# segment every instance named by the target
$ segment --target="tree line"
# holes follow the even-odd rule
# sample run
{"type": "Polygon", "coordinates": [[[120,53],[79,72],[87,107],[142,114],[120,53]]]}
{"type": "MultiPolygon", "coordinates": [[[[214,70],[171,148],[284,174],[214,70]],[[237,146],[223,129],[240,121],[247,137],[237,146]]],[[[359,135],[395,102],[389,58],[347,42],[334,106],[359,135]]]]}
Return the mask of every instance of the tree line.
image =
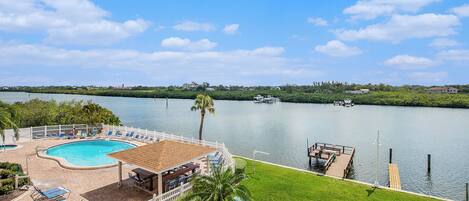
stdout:
{"type": "Polygon", "coordinates": [[[11,104],[0,102],[0,113],[10,119],[18,127],[29,127],[46,125],[71,124],[91,124],[102,123],[115,125],[119,125],[121,122],[119,118],[111,111],[97,104],[90,101],[74,101],[58,102],[54,100],[49,100],[49,101],[37,99],[33,99],[25,102],[18,102],[11,104]]]}

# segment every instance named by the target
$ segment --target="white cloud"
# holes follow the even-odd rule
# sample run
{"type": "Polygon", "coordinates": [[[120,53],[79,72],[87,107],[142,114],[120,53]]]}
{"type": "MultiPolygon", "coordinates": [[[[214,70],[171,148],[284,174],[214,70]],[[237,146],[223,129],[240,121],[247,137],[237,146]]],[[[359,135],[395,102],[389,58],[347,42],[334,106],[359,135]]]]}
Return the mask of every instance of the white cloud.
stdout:
{"type": "Polygon", "coordinates": [[[47,42],[55,44],[70,44],[83,45],[104,44],[104,45],[113,43],[124,39],[136,34],[140,33],[144,31],[149,27],[148,22],[141,19],[136,20],[129,20],[122,23],[118,23],[106,20],[102,20],[94,22],[77,24],[77,25],[68,27],[58,28],[51,29],[47,31],[48,35],[46,39],[47,42]]]}
{"type": "Polygon", "coordinates": [[[431,47],[440,48],[444,48],[457,46],[461,45],[458,41],[446,38],[437,38],[436,40],[435,38],[429,46],[431,47]]]}
{"type": "Polygon", "coordinates": [[[430,83],[435,82],[439,82],[444,80],[448,77],[448,73],[446,72],[413,72],[408,74],[408,77],[416,81],[422,82],[426,82],[430,83]]]}
{"type": "Polygon", "coordinates": [[[161,46],[163,47],[180,49],[192,51],[203,51],[212,49],[216,47],[217,45],[218,44],[207,39],[203,39],[196,41],[191,41],[190,39],[184,38],[175,37],[171,37],[165,39],[161,41],[161,46]]]}
{"type": "Polygon", "coordinates": [[[430,59],[423,57],[418,57],[407,55],[397,55],[385,61],[385,65],[391,66],[395,67],[399,69],[407,70],[422,69],[435,65],[435,62],[430,59]]]}
{"type": "Polygon", "coordinates": [[[279,56],[283,54],[285,50],[284,49],[283,47],[261,47],[248,52],[249,53],[253,55],[260,56],[279,56]]]}
{"type": "Polygon", "coordinates": [[[456,49],[452,50],[448,50],[440,52],[437,55],[438,58],[443,60],[458,61],[469,61],[469,50],[467,49],[456,49]]]}
{"type": "Polygon", "coordinates": [[[468,17],[469,15],[469,4],[464,4],[464,5],[450,9],[452,10],[450,11],[461,17],[468,17]]]}
{"type": "Polygon", "coordinates": [[[376,18],[380,16],[384,16],[391,15],[397,13],[407,12],[408,13],[415,13],[423,7],[432,3],[440,1],[441,0],[358,0],[357,3],[350,7],[344,9],[343,13],[351,15],[351,19],[364,19],[368,20],[376,18]]]}
{"type": "Polygon", "coordinates": [[[223,29],[223,32],[227,34],[231,34],[229,35],[233,34],[237,33],[237,32],[239,28],[239,24],[228,24],[230,25],[226,25],[223,29]]]}
{"type": "Polygon", "coordinates": [[[364,28],[357,30],[337,30],[336,35],[342,40],[346,40],[350,41],[357,40],[363,40],[386,41],[399,42],[406,39],[415,38],[442,37],[457,34],[454,28],[460,24],[459,17],[452,15],[446,15],[427,13],[428,14],[412,15],[393,15],[389,21],[385,23],[370,25],[364,28]]]}
{"type": "Polygon", "coordinates": [[[311,17],[307,19],[307,22],[316,26],[327,26],[328,24],[327,20],[326,20],[322,18],[318,18],[320,17],[316,18],[311,17]]]}
{"type": "Polygon", "coordinates": [[[129,20],[122,22],[112,21],[105,18],[110,15],[107,11],[103,10],[87,0],[56,1],[42,0],[27,0],[13,3],[5,1],[0,2],[0,30],[11,32],[42,32],[47,34],[46,41],[55,44],[83,44],[88,45],[93,44],[108,44],[116,42],[145,31],[149,26],[149,22],[142,19],[129,20]]]}
{"type": "Polygon", "coordinates": [[[207,32],[214,31],[215,29],[214,25],[210,23],[202,23],[190,21],[184,21],[182,22],[177,24],[173,26],[174,29],[180,31],[187,31],[191,32],[196,31],[202,31],[207,32]]]}
{"type": "Polygon", "coordinates": [[[358,47],[348,46],[342,42],[337,40],[331,40],[333,41],[329,41],[326,45],[318,45],[315,47],[315,51],[335,57],[347,57],[357,55],[362,53],[362,52],[358,47]]]}
{"type": "Polygon", "coordinates": [[[294,59],[290,59],[283,56],[284,49],[280,47],[262,47],[255,49],[244,49],[228,51],[205,51],[201,52],[183,51],[162,51],[146,52],[124,49],[92,49],[88,50],[66,49],[41,45],[0,43],[0,70],[7,71],[12,67],[37,68],[58,68],[62,70],[90,69],[94,71],[121,72],[139,72],[146,76],[156,76],[157,83],[175,83],[180,84],[187,81],[196,80],[204,80],[214,83],[259,84],[286,83],[293,79],[299,83],[308,83],[311,79],[323,75],[322,71],[316,69],[308,63],[294,59]],[[191,76],[187,76],[189,71],[191,76]]]}

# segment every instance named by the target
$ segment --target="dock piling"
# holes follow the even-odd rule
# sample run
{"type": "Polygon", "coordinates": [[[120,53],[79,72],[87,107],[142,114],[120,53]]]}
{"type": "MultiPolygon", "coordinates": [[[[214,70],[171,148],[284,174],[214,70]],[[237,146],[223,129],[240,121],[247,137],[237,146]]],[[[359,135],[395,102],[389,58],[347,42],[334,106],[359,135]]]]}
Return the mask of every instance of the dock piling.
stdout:
{"type": "Polygon", "coordinates": [[[469,201],[469,183],[466,183],[466,201],[469,201]]]}
{"type": "Polygon", "coordinates": [[[389,151],[389,164],[393,163],[392,162],[392,148],[390,148],[389,151]]]}
{"type": "Polygon", "coordinates": [[[431,154],[427,154],[427,173],[430,173],[431,171],[431,154]]]}

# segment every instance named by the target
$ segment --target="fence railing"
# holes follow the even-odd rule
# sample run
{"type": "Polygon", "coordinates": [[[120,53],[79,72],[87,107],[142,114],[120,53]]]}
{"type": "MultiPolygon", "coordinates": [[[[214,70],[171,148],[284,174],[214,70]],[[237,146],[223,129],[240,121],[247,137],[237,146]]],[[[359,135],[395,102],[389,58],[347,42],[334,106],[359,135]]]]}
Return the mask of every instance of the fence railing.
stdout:
{"type": "MultiPolygon", "coordinates": [[[[108,133],[110,130],[113,133],[119,132],[124,133],[134,132],[134,135],[142,135],[151,137],[154,139],[166,140],[165,139],[178,141],[195,144],[199,144],[205,146],[209,146],[217,149],[221,153],[224,160],[223,161],[225,167],[231,167],[233,170],[235,165],[232,154],[229,152],[224,143],[213,142],[191,138],[189,138],[178,135],[144,129],[122,126],[107,125],[103,125],[103,133],[108,133]]],[[[191,183],[186,183],[174,189],[163,194],[158,196],[154,195],[154,196],[150,201],[172,201],[177,200],[178,197],[192,188],[191,183]]]]}
{"type": "Polygon", "coordinates": [[[158,196],[154,195],[152,199],[148,200],[151,201],[173,201],[177,200],[179,196],[180,196],[191,189],[192,187],[193,186],[189,183],[185,183],[187,184],[182,184],[178,187],[167,192],[163,194],[158,196]]]}
{"type": "MultiPolygon", "coordinates": [[[[20,141],[30,141],[40,139],[54,138],[61,134],[69,134],[75,132],[87,132],[91,129],[93,131],[101,131],[102,136],[111,131],[115,134],[118,130],[122,133],[134,132],[135,134],[151,137],[154,139],[165,140],[174,140],[188,143],[197,144],[214,148],[219,152],[220,152],[223,158],[223,166],[234,169],[235,164],[232,155],[228,150],[224,143],[213,142],[204,140],[200,140],[158,131],[124,126],[118,126],[102,124],[98,124],[97,126],[89,126],[85,124],[74,124],[70,125],[53,125],[24,128],[20,128],[19,131],[20,141]]],[[[177,200],[178,197],[192,188],[191,183],[181,184],[180,186],[161,195],[157,196],[156,195],[149,201],[172,201],[177,200]]],[[[13,132],[10,128],[9,130],[5,130],[5,134],[13,139],[13,132]]]]}
{"type": "Polygon", "coordinates": [[[138,134],[139,135],[148,136],[154,139],[166,140],[165,139],[178,141],[212,147],[218,150],[222,155],[224,159],[224,165],[228,167],[234,168],[235,164],[233,160],[233,156],[229,152],[224,143],[212,142],[211,141],[199,140],[194,138],[190,138],[186,137],[153,130],[142,129],[138,128],[124,126],[104,125],[102,126],[104,133],[111,131],[114,133],[118,131],[122,133],[134,132],[134,135],[138,134]]]}
{"type": "MultiPolygon", "coordinates": [[[[95,126],[89,126],[85,124],[71,124],[69,125],[52,125],[32,127],[26,128],[22,128],[18,129],[19,135],[19,141],[27,141],[46,138],[53,136],[57,136],[61,134],[69,134],[74,132],[77,133],[86,133],[89,131],[97,133],[98,131],[102,129],[102,123],[95,126]]],[[[11,144],[15,144],[17,140],[13,139],[14,133],[12,129],[5,130],[6,138],[6,142],[4,143],[11,144]]]]}

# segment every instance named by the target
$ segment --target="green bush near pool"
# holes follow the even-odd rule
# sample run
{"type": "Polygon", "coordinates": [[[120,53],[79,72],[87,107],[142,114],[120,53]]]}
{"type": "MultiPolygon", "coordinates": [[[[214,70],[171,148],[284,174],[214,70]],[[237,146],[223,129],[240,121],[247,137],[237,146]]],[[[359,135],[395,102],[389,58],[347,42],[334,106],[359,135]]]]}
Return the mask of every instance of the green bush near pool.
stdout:
{"type": "MultiPolygon", "coordinates": [[[[0,162],[0,195],[4,195],[9,193],[13,191],[14,190],[15,180],[15,175],[23,176],[24,174],[22,170],[21,165],[13,163],[4,162],[0,162]]],[[[18,183],[19,188],[20,187],[29,183],[29,179],[27,178],[21,178],[18,183]]]]}

